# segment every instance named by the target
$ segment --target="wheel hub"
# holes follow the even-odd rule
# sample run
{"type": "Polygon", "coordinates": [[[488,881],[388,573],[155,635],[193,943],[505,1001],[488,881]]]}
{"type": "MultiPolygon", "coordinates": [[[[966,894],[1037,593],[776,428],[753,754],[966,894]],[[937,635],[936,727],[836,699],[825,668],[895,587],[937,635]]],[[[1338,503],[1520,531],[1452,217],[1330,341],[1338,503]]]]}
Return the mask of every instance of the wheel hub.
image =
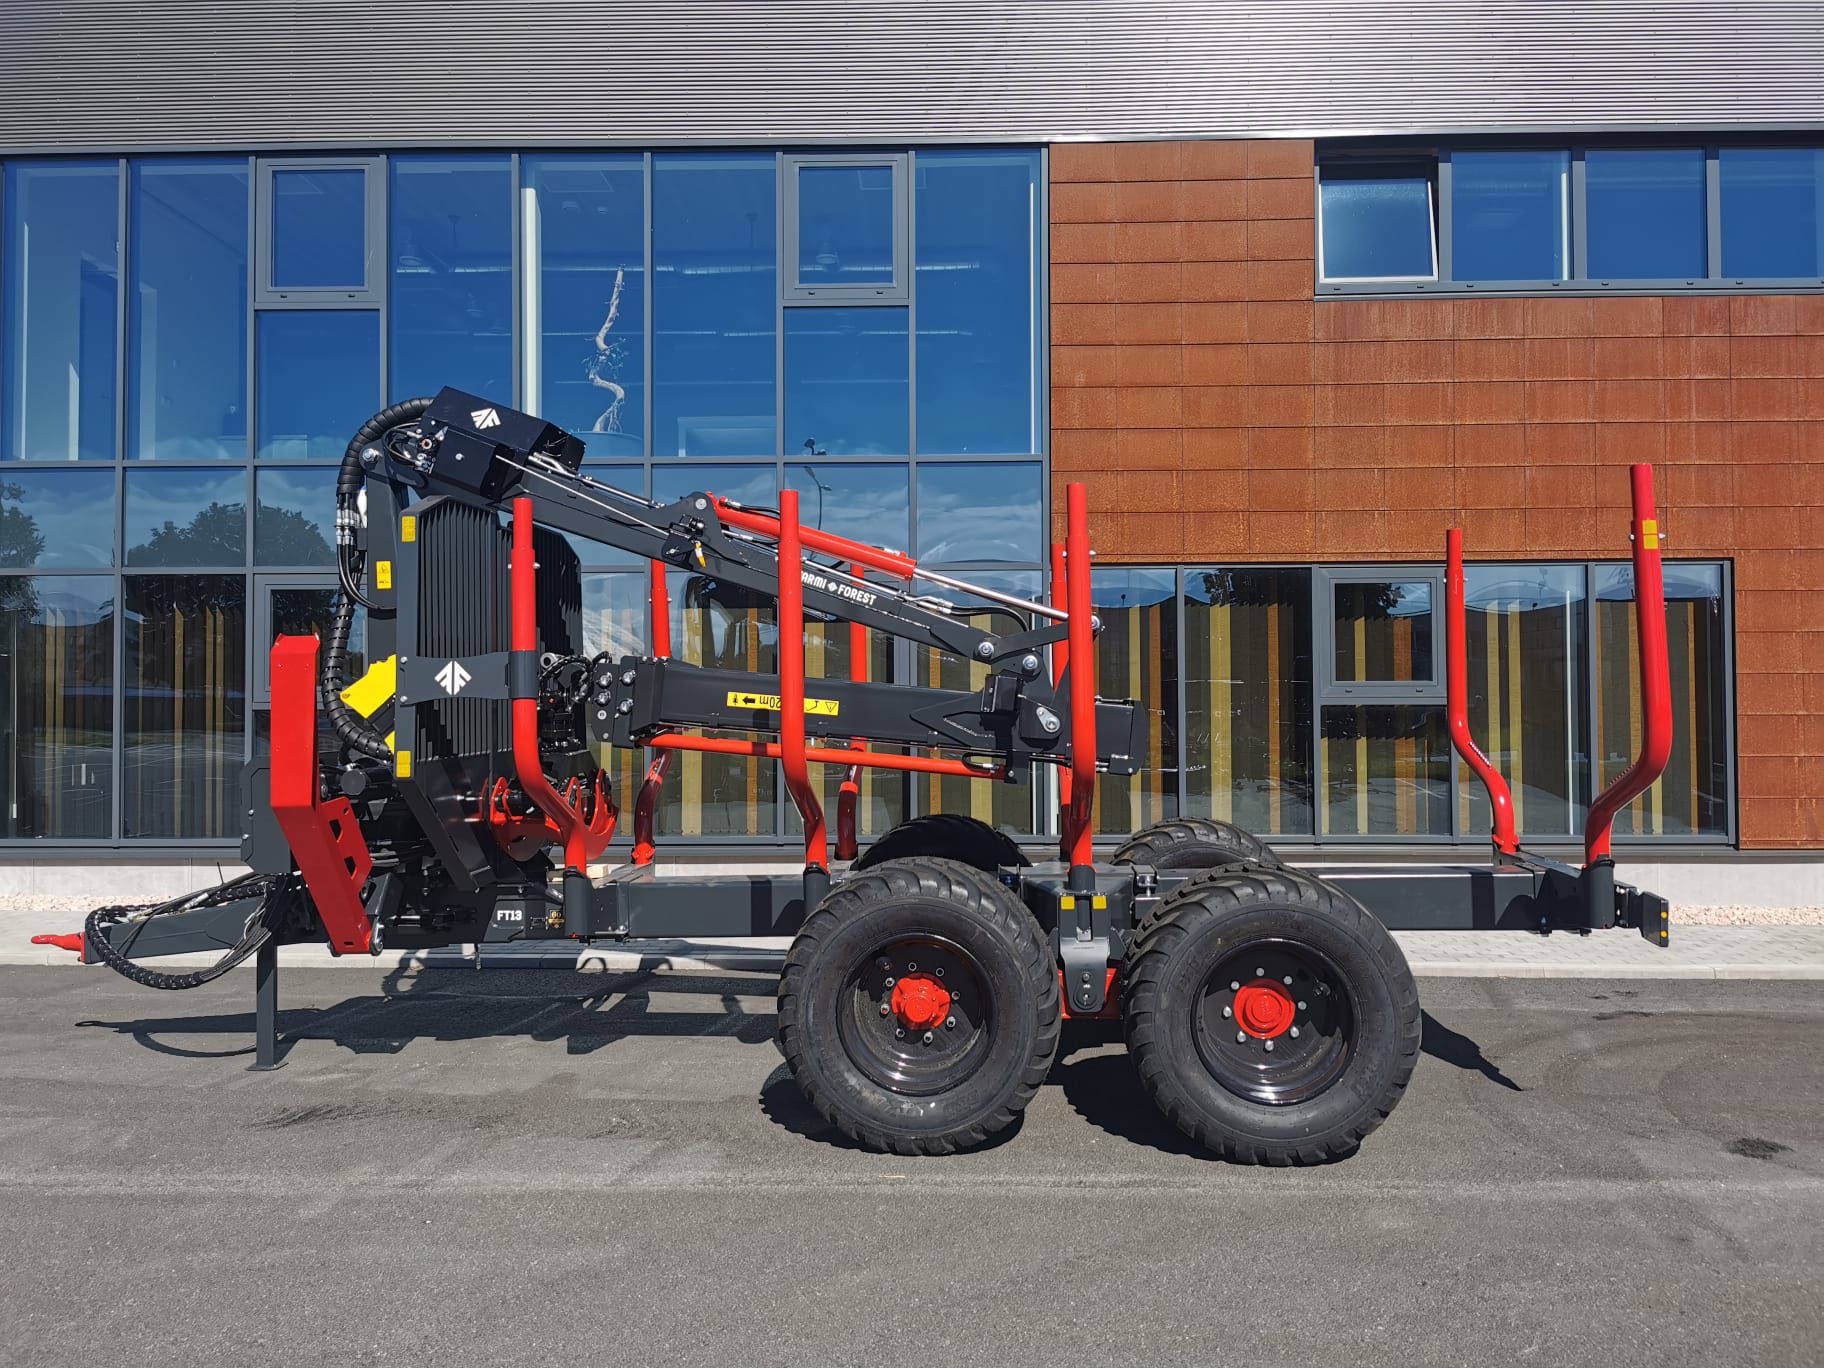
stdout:
{"type": "Polygon", "coordinates": [[[1240,1028],[1253,1037],[1264,1040],[1274,1039],[1285,1033],[1295,1020],[1297,1009],[1295,1001],[1277,980],[1255,979],[1243,984],[1234,997],[1234,1018],[1240,1028]]]}
{"type": "Polygon", "coordinates": [[[940,980],[921,973],[904,976],[894,984],[889,1005],[900,1026],[911,1031],[923,1031],[932,1029],[944,1022],[950,1011],[951,993],[940,980]]]}

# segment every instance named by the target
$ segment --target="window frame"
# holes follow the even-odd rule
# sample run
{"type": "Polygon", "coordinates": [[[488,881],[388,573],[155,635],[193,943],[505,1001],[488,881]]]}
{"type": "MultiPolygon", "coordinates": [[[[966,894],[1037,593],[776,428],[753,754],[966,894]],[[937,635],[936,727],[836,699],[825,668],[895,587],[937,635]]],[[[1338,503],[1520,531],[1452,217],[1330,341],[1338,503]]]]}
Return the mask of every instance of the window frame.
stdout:
{"type": "Polygon", "coordinates": [[[780,188],[779,281],[782,303],[791,306],[845,305],[904,305],[910,303],[912,287],[910,153],[829,153],[787,152],[780,154],[780,188]],[[892,279],[888,284],[806,285],[798,277],[801,221],[799,172],[805,168],[889,168],[892,176],[892,279]]]}
{"type": "Polygon", "coordinates": [[[1381,156],[1335,158],[1330,165],[1348,165],[1359,169],[1408,167],[1425,177],[1430,221],[1431,272],[1426,275],[1356,276],[1328,275],[1325,263],[1323,184],[1321,174],[1317,177],[1314,190],[1316,272],[1319,283],[1372,285],[1435,283],[1442,279],[1442,231],[1438,168],[1435,162],[1429,169],[1423,156],[1381,156]]]}
{"type": "Polygon", "coordinates": [[[249,254],[254,267],[253,305],[256,310],[277,307],[301,309],[322,308],[379,307],[387,290],[388,243],[386,213],[388,158],[379,156],[257,157],[255,163],[253,243],[249,254]],[[365,275],[362,287],[330,286],[280,287],[271,283],[275,259],[271,237],[275,224],[273,179],[276,172],[348,171],[363,171],[365,275]]]}
{"type": "Polygon", "coordinates": [[[1404,703],[1429,704],[1442,702],[1445,697],[1443,621],[1444,617],[1444,577],[1441,567],[1391,564],[1383,566],[1313,567],[1313,667],[1314,703],[1320,709],[1326,704],[1351,704],[1361,706],[1404,703]],[[1335,589],[1344,585],[1387,583],[1427,583],[1431,594],[1430,641],[1434,678],[1427,680],[1341,680],[1336,676],[1337,656],[1335,636],[1335,589]]]}
{"type": "Polygon", "coordinates": [[[1317,148],[1313,170],[1315,248],[1313,270],[1315,299],[1363,297],[1406,298],[1439,295],[1458,297],[1627,296],[1781,294],[1824,292],[1824,272],[1815,277],[1746,277],[1723,275],[1720,154],[1728,149],[1824,148],[1824,139],[1816,134],[1664,135],[1634,133],[1555,140],[1539,136],[1342,142],[1317,148]],[[1632,278],[1591,277],[1587,271],[1588,213],[1585,154],[1591,150],[1652,150],[1683,149],[1700,151],[1704,156],[1706,272],[1702,277],[1632,278]],[[1569,255],[1565,280],[1454,280],[1453,153],[1464,151],[1564,151],[1570,156],[1566,206],[1569,255]],[[1326,278],[1322,270],[1321,204],[1324,168],[1372,163],[1421,162],[1428,157],[1436,161],[1433,183],[1437,261],[1437,278],[1326,278]]]}

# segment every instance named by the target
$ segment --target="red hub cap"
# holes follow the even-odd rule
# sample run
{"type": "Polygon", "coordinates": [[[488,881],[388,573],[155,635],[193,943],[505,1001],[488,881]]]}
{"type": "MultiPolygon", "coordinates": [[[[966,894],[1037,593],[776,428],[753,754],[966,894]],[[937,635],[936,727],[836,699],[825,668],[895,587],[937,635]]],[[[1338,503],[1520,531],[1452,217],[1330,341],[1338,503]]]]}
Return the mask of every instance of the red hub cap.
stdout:
{"type": "Polygon", "coordinates": [[[1280,983],[1271,979],[1256,979],[1244,983],[1236,992],[1233,1007],[1235,1020],[1241,1029],[1258,1039],[1271,1039],[1281,1035],[1294,1023],[1296,1004],[1280,983]]]}
{"type": "Polygon", "coordinates": [[[949,1014],[950,992],[939,979],[923,974],[912,974],[898,980],[893,988],[890,1005],[900,1025],[909,1030],[921,1031],[930,1030],[943,1022],[949,1014]]]}

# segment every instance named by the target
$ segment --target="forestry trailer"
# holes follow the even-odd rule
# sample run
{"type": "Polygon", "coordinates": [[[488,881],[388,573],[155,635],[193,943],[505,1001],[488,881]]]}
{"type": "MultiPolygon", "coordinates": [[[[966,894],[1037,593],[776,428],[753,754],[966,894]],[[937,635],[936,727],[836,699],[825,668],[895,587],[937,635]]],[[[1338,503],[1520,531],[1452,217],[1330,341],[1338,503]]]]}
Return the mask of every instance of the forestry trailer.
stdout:
{"type": "Polygon", "coordinates": [[[704,492],[655,503],[582,474],[583,443],[548,422],[448,388],[380,411],[357,431],[340,466],[335,520],[341,592],[326,636],[281,636],[271,650],[271,755],[249,767],[245,877],[156,907],[101,909],[65,944],[149,987],[190,988],[256,958],[256,1068],[275,1064],[277,946],[324,941],[335,955],[514,940],[580,941],[791,934],[776,1003],[778,1043],[801,1090],[830,1122],[864,1145],[906,1153],[945,1153],[982,1142],[1014,1121],[1051,1069],[1064,1017],[1119,1017],[1144,1086],[1173,1123],[1213,1152],[1248,1163],[1314,1162],[1349,1152],[1392,1111],[1420,1053],[1421,1016],[1415,983],[1389,927],[1589,932],[1624,927],[1666,944],[1668,903],[1616,881],[1608,844],[1612,817],[1665,768],[1672,729],[1659,544],[1649,466],[1633,468],[1633,533],[1644,745],[1639,760],[1591,805],[1581,868],[1523,852],[1507,787],[1468,730],[1461,538],[1447,537],[1447,701],[1452,742],[1490,791],[1493,857],[1488,865],[1290,869],[1256,837],[1224,822],[1187,818],[1139,831],[1100,861],[1091,849],[1097,774],[1133,775],[1144,752],[1144,714],[1134,702],[1098,698],[1085,490],[1068,487],[1065,542],[1053,548],[1052,602],[1031,602],[921,566],[906,555],[801,526],[795,491],[763,510],[704,492]],[[654,862],[653,815],[668,763],[678,750],[777,760],[805,831],[803,874],[666,875],[654,862]],[[1052,770],[1061,795],[1059,857],[1034,862],[1005,834],[958,814],[917,816],[861,847],[855,838],[857,778],[864,767],[1026,784],[1052,770]],[[777,601],[777,674],[703,668],[671,657],[667,571],[777,601]],[[617,548],[651,564],[649,651],[619,658],[583,652],[579,563],[565,533],[617,548]],[[949,690],[867,679],[868,633],[883,633],[979,666],[980,688],[949,690]],[[620,816],[602,759],[612,747],[641,748],[650,761],[632,808],[630,862],[592,876],[620,816]],[[806,626],[843,622],[853,641],[848,678],[806,678],[806,626]],[[811,764],[841,768],[834,858],[811,764]],[[163,974],[145,961],[201,949],[227,952],[209,970],[163,974]],[[346,678],[355,615],[364,612],[369,671],[346,678]]]}

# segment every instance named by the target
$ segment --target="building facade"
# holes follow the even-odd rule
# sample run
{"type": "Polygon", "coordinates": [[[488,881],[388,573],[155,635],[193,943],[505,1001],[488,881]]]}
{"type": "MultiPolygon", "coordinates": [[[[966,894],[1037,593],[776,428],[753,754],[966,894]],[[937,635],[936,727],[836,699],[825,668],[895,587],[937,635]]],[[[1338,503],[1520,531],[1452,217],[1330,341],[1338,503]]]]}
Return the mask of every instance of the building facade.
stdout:
{"type": "MultiPolygon", "coordinates": [[[[1442,533],[1461,525],[1469,552],[1471,725],[1513,784],[1523,833],[1545,847],[1573,842],[1592,794],[1628,763],[1638,736],[1625,467],[1655,463],[1666,525],[1677,735],[1668,774],[1616,823],[1637,854],[1818,873],[1824,841],[1824,633],[1805,613],[1824,568],[1815,510],[1824,496],[1824,24],[1799,6],[1633,8],[1282,6],[1269,30],[1222,6],[1140,3],[1081,8],[865,4],[841,23],[804,9],[693,4],[632,25],[597,7],[547,0],[517,8],[512,28],[405,3],[385,32],[319,11],[212,16],[191,5],[14,6],[0,21],[12,53],[0,132],[0,742],[0,861],[62,879],[76,864],[231,858],[242,810],[239,768],[266,736],[265,647],[322,619],[332,595],[332,469],[350,432],[380,404],[451,384],[538,412],[585,437],[594,474],[661,499],[702,488],[759,504],[798,488],[808,520],[1026,594],[1040,594],[1064,481],[1089,483],[1103,692],[1142,699],[1153,721],[1146,774],[1101,783],[1101,828],[1112,836],[1178,813],[1230,817],[1286,846],[1415,857],[1483,844],[1487,804],[1452,756],[1443,723],[1442,533]]],[[[796,819],[772,764],[693,754],[669,778],[659,829],[693,849],[759,855],[790,846],[796,819]]],[[[917,810],[966,810],[1039,841],[1054,821],[1044,789],[877,775],[861,812],[872,831],[917,810]]],[[[680,578],[674,635],[689,659],[769,669],[776,643],[768,606],[680,578]]],[[[646,636],[643,567],[581,544],[595,648],[638,651],[646,636]]],[[[968,668],[877,644],[874,677],[963,685],[968,668]]],[[[846,635],[812,638],[810,669],[847,672],[846,635]]]]}

